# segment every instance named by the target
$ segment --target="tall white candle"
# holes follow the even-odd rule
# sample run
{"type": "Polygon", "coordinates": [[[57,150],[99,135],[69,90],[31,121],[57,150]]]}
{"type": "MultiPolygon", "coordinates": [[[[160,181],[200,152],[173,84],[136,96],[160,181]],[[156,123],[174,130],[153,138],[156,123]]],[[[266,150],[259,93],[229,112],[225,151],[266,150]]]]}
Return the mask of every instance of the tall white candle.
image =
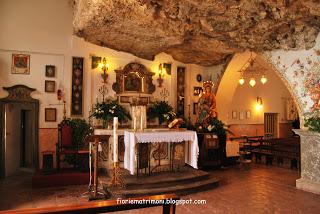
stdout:
{"type": "Polygon", "coordinates": [[[141,109],[140,118],[140,130],[144,130],[144,123],[143,120],[144,122],[142,111],[141,109]]]}
{"type": "Polygon", "coordinates": [[[118,138],[117,134],[118,124],[118,117],[114,117],[113,120],[113,137],[114,141],[113,146],[113,163],[118,162],[118,138]]]}
{"type": "Polygon", "coordinates": [[[132,125],[131,123],[132,126],[130,127],[134,128],[134,124],[135,110],[135,106],[133,106],[131,107],[132,111],[131,115],[132,119],[132,125]]]}
{"type": "Polygon", "coordinates": [[[144,92],[144,77],[141,78],[142,84],[142,90],[140,91],[144,92]]]}
{"type": "Polygon", "coordinates": [[[137,119],[135,115],[133,118],[133,129],[136,130],[137,126],[136,128],[137,124],[137,119]]]}

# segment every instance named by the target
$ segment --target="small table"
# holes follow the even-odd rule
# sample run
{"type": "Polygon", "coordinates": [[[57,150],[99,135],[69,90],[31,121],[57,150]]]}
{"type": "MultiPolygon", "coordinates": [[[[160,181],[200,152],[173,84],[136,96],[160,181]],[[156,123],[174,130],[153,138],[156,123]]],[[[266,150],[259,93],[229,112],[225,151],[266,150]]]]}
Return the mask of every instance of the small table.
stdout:
{"type": "Polygon", "coordinates": [[[189,151],[187,156],[185,154],[185,162],[191,166],[196,169],[198,168],[197,164],[199,152],[198,141],[197,135],[195,131],[183,130],[169,130],[161,131],[154,130],[150,131],[139,132],[125,131],[124,134],[125,149],[124,160],[124,168],[130,171],[130,174],[134,175],[136,163],[136,152],[135,147],[137,143],[150,143],[173,142],[177,142],[190,141],[190,144],[185,144],[185,151],[189,151]]]}

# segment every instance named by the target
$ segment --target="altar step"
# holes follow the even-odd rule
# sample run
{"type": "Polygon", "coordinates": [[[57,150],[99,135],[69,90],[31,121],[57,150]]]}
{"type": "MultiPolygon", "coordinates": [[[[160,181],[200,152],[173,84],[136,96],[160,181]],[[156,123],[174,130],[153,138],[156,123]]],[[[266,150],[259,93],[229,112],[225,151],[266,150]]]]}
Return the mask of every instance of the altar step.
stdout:
{"type": "Polygon", "coordinates": [[[126,184],[126,189],[130,190],[139,188],[142,186],[145,188],[164,187],[171,186],[169,185],[183,184],[187,184],[189,183],[201,181],[209,179],[210,175],[210,174],[200,170],[198,171],[197,171],[196,175],[188,173],[179,172],[173,173],[161,173],[158,175],[152,175],[148,177],[147,176],[138,178],[135,177],[134,179],[127,179],[129,180],[126,184]]]}
{"type": "Polygon", "coordinates": [[[210,173],[188,167],[184,167],[180,172],[165,172],[159,173],[155,175],[145,176],[137,178],[138,177],[129,174],[123,175],[124,180],[126,184],[126,188],[122,190],[118,190],[116,194],[124,198],[134,197],[141,196],[163,194],[174,193],[178,195],[186,195],[198,192],[204,191],[215,188],[219,185],[219,178],[213,177],[210,173]]]}
{"type": "Polygon", "coordinates": [[[204,191],[218,187],[219,183],[219,179],[212,177],[214,178],[210,178],[203,180],[195,182],[191,181],[188,183],[182,182],[184,183],[171,183],[166,186],[162,185],[160,186],[162,187],[155,186],[152,188],[146,188],[142,185],[141,188],[133,189],[127,189],[116,192],[121,195],[125,198],[141,196],[154,195],[173,193],[174,193],[180,196],[199,192],[204,191]]]}

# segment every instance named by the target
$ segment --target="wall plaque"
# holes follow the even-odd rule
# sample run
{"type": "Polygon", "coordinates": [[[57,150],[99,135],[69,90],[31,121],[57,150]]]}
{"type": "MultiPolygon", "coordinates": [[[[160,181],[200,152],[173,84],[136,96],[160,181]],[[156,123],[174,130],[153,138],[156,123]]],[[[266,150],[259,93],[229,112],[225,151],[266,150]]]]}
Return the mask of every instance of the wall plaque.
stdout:
{"type": "Polygon", "coordinates": [[[183,67],[178,67],[177,70],[177,116],[179,117],[183,117],[184,115],[184,109],[185,85],[185,68],[183,67]]]}
{"type": "Polygon", "coordinates": [[[72,60],[72,86],[71,115],[76,116],[82,116],[83,114],[83,58],[81,57],[73,57],[72,60]]]}

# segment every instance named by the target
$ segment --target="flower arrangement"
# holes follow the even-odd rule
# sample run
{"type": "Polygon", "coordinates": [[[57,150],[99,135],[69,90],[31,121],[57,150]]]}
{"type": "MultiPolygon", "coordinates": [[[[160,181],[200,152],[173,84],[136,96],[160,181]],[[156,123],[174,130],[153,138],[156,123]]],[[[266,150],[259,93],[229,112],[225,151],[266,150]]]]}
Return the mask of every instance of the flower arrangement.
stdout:
{"type": "Polygon", "coordinates": [[[214,133],[218,135],[226,135],[227,131],[228,132],[232,133],[228,130],[228,126],[227,126],[221,121],[215,118],[207,119],[205,123],[196,123],[195,126],[195,130],[199,132],[206,133],[214,133]]]}
{"type": "Polygon", "coordinates": [[[203,123],[196,123],[193,129],[200,133],[213,133],[217,135],[221,144],[221,145],[225,145],[227,137],[227,133],[233,134],[229,129],[229,127],[221,121],[215,118],[209,118],[203,123]]]}
{"type": "Polygon", "coordinates": [[[114,117],[118,117],[118,119],[120,122],[124,122],[128,120],[128,119],[131,120],[131,117],[129,113],[125,108],[118,104],[116,100],[107,100],[104,102],[100,103],[96,103],[92,113],[90,116],[90,117],[94,117],[94,118],[103,120],[104,123],[107,123],[112,122],[113,118],[114,117]]]}
{"type": "Polygon", "coordinates": [[[304,126],[309,128],[310,131],[319,132],[320,134],[320,110],[315,110],[311,112],[305,114],[305,121],[304,126]]]}
{"type": "Polygon", "coordinates": [[[148,108],[147,113],[148,119],[152,119],[157,118],[159,119],[159,124],[161,124],[164,122],[172,121],[176,116],[176,114],[173,110],[173,107],[168,104],[167,102],[163,101],[158,101],[154,103],[153,104],[153,105],[148,108]]]}
{"type": "Polygon", "coordinates": [[[75,146],[81,147],[84,143],[85,138],[93,133],[93,129],[87,121],[83,119],[77,118],[68,118],[63,121],[64,123],[69,124],[72,128],[72,144],[75,146]]]}

